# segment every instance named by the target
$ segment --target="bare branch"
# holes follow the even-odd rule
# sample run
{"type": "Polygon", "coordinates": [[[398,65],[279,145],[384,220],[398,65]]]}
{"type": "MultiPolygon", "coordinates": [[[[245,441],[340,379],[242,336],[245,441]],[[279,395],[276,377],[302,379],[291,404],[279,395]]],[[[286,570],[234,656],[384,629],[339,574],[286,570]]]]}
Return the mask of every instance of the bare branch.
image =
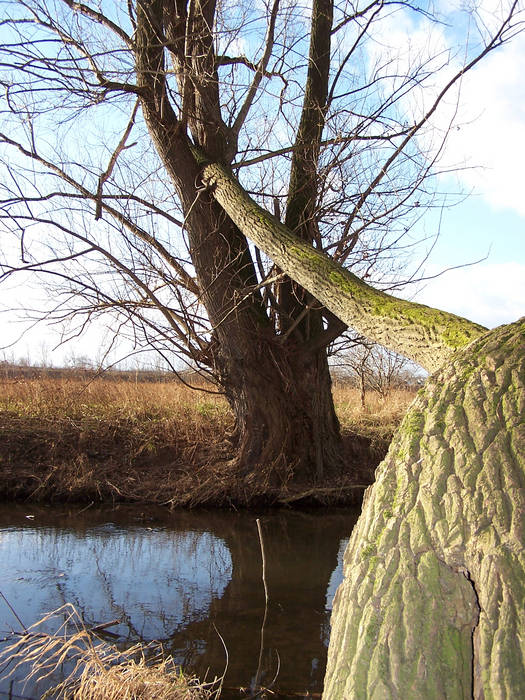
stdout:
{"type": "MultiPolygon", "coordinates": [[[[182,284],[195,294],[199,294],[199,290],[194,279],[189,275],[179,262],[159,241],[114,208],[109,206],[106,202],[102,201],[101,207],[139,238],[156,250],[174,270],[178,276],[178,283],[182,284]]],[[[38,155],[27,150],[23,146],[4,134],[0,133],[0,141],[15,147],[25,156],[43,165],[77,190],[84,198],[97,202],[97,195],[92,193],[61,168],[38,155]]]]}
{"type": "Polygon", "coordinates": [[[279,9],[279,0],[274,0],[268,23],[268,28],[264,52],[259,62],[251,85],[248,91],[244,102],[236,117],[231,129],[235,145],[232,157],[237,152],[237,143],[240,130],[245,121],[257,93],[261,81],[265,75],[268,63],[272,53],[274,42],[276,21],[279,9]]]}
{"type": "Polygon", "coordinates": [[[97,189],[96,198],[97,203],[96,205],[95,220],[99,220],[102,215],[102,190],[104,183],[110,177],[119,155],[125,148],[129,148],[134,144],[125,145],[133,127],[139,105],[139,99],[136,100],[130,119],[124,133],[111,157],[107,168],[104,173],[100,176],[97,189]]]}

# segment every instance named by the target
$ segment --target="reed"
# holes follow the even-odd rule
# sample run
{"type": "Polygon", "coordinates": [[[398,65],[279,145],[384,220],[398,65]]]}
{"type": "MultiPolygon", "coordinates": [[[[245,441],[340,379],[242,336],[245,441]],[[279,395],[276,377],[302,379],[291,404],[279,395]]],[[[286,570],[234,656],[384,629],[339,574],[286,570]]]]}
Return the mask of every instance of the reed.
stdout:
{"type": "Polygon", "coordinates": [[[360,393],[358,389],[347,385],[342,385],[335,382],[333,388],[333,393],[336,410],[343,429],[348,430],[367,437],[380,437],[389,439],[395,430],[415,396],[415,389],[407,388],[397,388],[392,390],[387,397],[382,397],[378,392],[370,391],[366,393],[364,409],[361,404],[360,393]]]}
{"type": "MultiPolygon", "coordinates": [[[[204,391],[194,391],[178,381],[143,381],[138,374],[133,382],[129,379],[88,377],[63,371],[60,375],[35,377],[0,375],[0,498],[25,499],[41,502],[61,501],[94,502],[130,501],[181,506],[249,504],[262,499],[269,503],[295,498],[296,494],[281,493],[261,478],[246,482],[235,469],[235,448],[230,438],[234,425],[233,416],[224,397],[210,385],[203,385],[204,391]]],[[[334,397],[343,432],[345,449],[351,469],[344,475],[349,489],[372,481],[374,468],[384,455],[392,435],[414,393],[407,390],[395,390],[385,399],[369,391],[364,410],[361,406],[359,391],[351,386],[334,383],[334,397]]],[[[327,491],[344,500],[341,482],[336,480],[327,491]]]]}
{"type": "Polygon", "coordinates": [[[10,673],[5,677],[14,676],[21,668],[28,669],[24,679],[42,682],[67,667],[66,677],[57,685],[46,691],[41,699],[54,697],[58,700],[196,700],[217,699],[220,695],[222,679],[203,684],[193,677],[185,675],[170,655],[166,656],[159,645],[147,645],[137,644],[126,650],[121,650],[98,637],[95,631],[87,628],[75,607],[69,603],[46,615],[29,629],[18,635],[14,635],[15,641],[0,653],[0,662],[10,664],[10,673]],[[57,628],[54,633],[45,632],[51,625],[57,628]]]}
{"type": "Polygon", "coordinates": [[[33,416],[43,418],[60,416],[78,420],[84,418],[111,420],[120,419],[151,420],[184,416],[196,422],[202,418],[223,418],[229,413],[226,401],[211,385],[201,386],[206,392],[190,388],[178,381],[156,382],[147,381],[107,380],[102,378],[86,379],[74,374],[58,378],[12,378],[0,376],[0,410],[14,413],[20,416],[33,416]]]}
{"type": "MultiPolygon", "coordinates": [[[[143,381],[92,379],[86,379],[73,374],[69,377],[53,378],[8,378],[0,376],[0,409],[22,417],[56,418],[112,420],[140,420],[149,421],[182,418],[193,426],[204,421],[211,420],[228,423],[232,420],[225,397],[217,392],[212,385],[202,383],[198,386],[206,392],[189,388],[179,381],[143,381]]],[[[386,399],[373,391],[367,392],[365,408],[361,406],[359,390],[349,385],[335,382],[333,389],[335,405],[343,427],[352,427],[361,420],[398,421],[413,398],[415,392],[410,389],[393,389],[386,399]]]]}

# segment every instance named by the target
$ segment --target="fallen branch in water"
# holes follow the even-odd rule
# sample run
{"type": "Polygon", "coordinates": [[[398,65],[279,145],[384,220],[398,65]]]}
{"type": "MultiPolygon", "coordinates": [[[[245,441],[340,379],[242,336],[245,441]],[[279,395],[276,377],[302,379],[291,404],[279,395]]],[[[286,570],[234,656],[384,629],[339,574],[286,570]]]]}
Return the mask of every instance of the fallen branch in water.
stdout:
{"type": "Polygon", "coordinates": [[[348,491],[363,490],[367,488],[370,484],[353,484],[348,486],[319,488],[315,487],[300,492],[294,493],[284,496],[280,496],[277,501],[279,504],[289,504],[296,501],[304,499],[323,495],[327,496],[336,494],[340,495],[348,491]]]}

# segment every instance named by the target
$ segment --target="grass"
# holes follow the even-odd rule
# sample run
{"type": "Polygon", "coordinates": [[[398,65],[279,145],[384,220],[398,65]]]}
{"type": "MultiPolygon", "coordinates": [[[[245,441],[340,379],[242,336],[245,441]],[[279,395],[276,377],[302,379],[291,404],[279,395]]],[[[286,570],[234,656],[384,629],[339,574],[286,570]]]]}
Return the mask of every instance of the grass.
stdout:
{"type": "MultiPolygon", "coordinates": [[[[43,419],[61,417],[75,420],[90,419],[112,421],[119,420],[152,421],[188,417],[192,423],[198,422],[199,417],[226,419],[230,416],[227,405],[222,395],[194,390],[177,381],[162,382],[94,379],[85,379],[73,373],[70,377],[50,378],[12,378],[0,376],[0,410],[12,412],[20,416],[37,417],[43,419]]],[[[204,386],[209,391],[214,391],[212,386],[204,386]]]]}
{"type": "MultiPolygon", "coordinates": [[[[166,503],[175,506],[228,505],[261,496],[254,491],[249,494],[232,471],[233,448],[228,439],[233,427],[233,417],[223,396],[194,390],[177,381],[147,381],[112,378],[108,379],[63,373],[59,376],[18,377],[0,374],[0,497],[41,501],[65,500],[87,502],[128,501],[166,503]]],[[[352,458],[357,462],[379,462],[397,425],[413,395],[411,391],[395,390],[386,401],[372,392],[368,393],[366,408],[361,410],[358,389],[336,384],[334,388],[335,403],[352,458]]]]}
{"type": "Polygon", "coordinates": [[[23,668],[26,681],[50,679],[56,672],[66,676],[59,684],[46,691],[41,698],[55,698],[59,700],[203,700],[220,697],[221,679],[205,684],[200,683],[193,677],[186,676],[170,656],[166,656],[159,645],[136,645],[126,650],[122,650],[100,639],[94,630],[88,630],[74,605],[66,604],[57,610],[47,615],[24,632],[13,636],[15,640],[0,655],[0,663],[10,666],[10,673],[5,677],[14,676],[23,668]],[[52,625],[57,630],[51,634],[45,631],[52,625]]]}
{"type": "Polygon", "coordinates": [[[361,405],[359,390],[350,386],[335,382],[333,386],[333,394],[336,410],[343,430],[348,430],[370,437],[385,436],[389,439],[401,420],[415,395],[415,390],[402,388],[393,389],[387,398],[383,398],[378,392],[372,391],[366,393],[364,410],[361,405]]]}

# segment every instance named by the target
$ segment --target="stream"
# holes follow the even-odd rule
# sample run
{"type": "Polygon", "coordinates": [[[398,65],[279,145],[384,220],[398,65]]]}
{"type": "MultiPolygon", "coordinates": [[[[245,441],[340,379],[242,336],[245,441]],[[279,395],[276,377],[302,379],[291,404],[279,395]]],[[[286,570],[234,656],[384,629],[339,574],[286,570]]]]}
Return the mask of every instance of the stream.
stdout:
{"type": "MultiPolygon", "coordinates": [[[[206,511],[174,511],[146,506],[118,506],[110,510],[77,506],[43,507],[4,504],[0,506],[0,627],[1,639],[36,622],[47,613],[67,603],[73,603],[88,627],[118,620],[100,634],[103,638],[122,647],[157,639],[184,669],[208,680],[221,675],[228,663],[221,699],[248,697],[257,686],[271,687],[273,698],[313,698],[321,694],[330,627],[329,620],[333,597],[342,577],[342,556],[359,509],[283,510],[254,512],[206,511]],[[261,544],[255,519],[260,518],[268,602],[262,578],[261,544]]],[[[23,683],[18,672],[9,678],[0,666],[0,698],[40,698],[43,692],[61,679],[57,673],[45,681],[23,683]]]]}

